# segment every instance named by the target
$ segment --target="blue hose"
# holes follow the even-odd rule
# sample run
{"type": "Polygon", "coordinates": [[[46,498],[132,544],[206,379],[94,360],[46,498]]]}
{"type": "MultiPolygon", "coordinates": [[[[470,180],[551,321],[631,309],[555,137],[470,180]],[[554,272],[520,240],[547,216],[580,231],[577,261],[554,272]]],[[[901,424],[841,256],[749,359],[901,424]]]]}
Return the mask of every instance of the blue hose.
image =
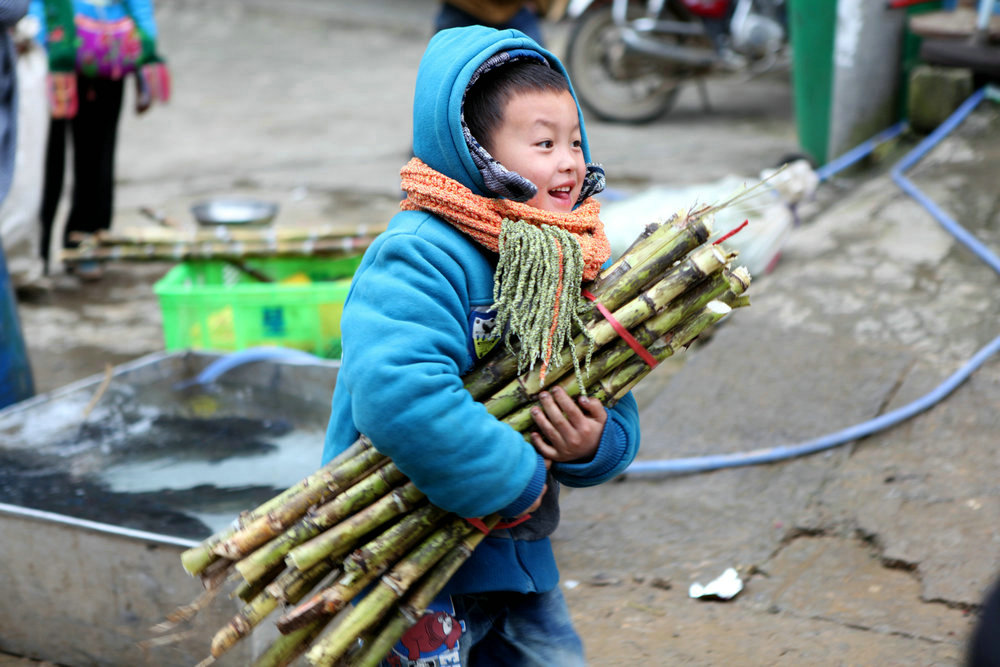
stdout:
{"type": "MultiPolygon", "coordinates": [[[[650,461],[635,461],[624,471],[628,476],[685,474],[780,461],[829,449],[891,427],[931,407],[946,397],[986,361],[1000,350],[1000,337],[997,337],[936,388],[920,398],[900,408],[870,420],[800,444],[739,453],[650,461]]],[[[987,86],[973,94],[943,123],[892,169],[891,176],[898,186],[931,213],[942,226],[1000,274],[1000,259],[950,217],[902,174],[918,161],[943,138],[962,122],[965,118],[986,96],[994,97],[996,93],[987,86]]],[[[841,157],[817,171],[823,180],[860,159],[878,145],[901,132],[904,124],[897,124],[841,157]]]]}
{"type": "Polygon", "coordinates": [[[1000,273],[1000,259],[971,234],[949,216],[910,181],[903,174],[936,145],[941,139],[952,131],[986,96],[987,88],[983,87],[969,98],[945,121],[929,135],[891,170],[892,177],[899,187],[928,210],[946,230],[967,247],[996,272],[1000,273]]]}
{"type": "Polygon", "coordinates": [[[204,385],[211,384],[228,371],[245,364],[261,361],[279,361],[285,363],[299,364],[314,363],[321,359],[307,352],[291,348],[266,346],[248,348],[231,353],[219,358],[208,365],[194,378],[179,382],[174,385],[174,389],[180,391],[196,385],[204,385]]]}
{"type": "Polygon", "coordinates": [[[818,168],[815,172],[820,182],[826,181],[833,175],[854,164],[868,155],[878,146],[900,135],[908,126],[907,121],[901,121],[871,138],[828,163],[818,168]]]}

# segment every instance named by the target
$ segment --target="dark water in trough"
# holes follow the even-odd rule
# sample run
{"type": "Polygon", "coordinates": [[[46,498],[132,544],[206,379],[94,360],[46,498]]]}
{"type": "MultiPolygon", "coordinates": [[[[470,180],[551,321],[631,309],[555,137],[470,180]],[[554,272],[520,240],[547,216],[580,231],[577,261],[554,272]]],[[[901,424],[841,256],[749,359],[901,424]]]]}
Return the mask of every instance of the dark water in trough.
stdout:
{"type": "Polygon", "coordinates": [[[176,537],[201,539],[225,527],[240,511],[254,507],[315,470],[319,464],[329,405],[255,387],[228,386],[222,383],[180,393],[165,384],[138,388],[112,382],[93,411],[83,420],[84,401],[69,399],[40,406],[39,412],[25,419],[15,438],[0,438],[0,502],[176,537]]]}

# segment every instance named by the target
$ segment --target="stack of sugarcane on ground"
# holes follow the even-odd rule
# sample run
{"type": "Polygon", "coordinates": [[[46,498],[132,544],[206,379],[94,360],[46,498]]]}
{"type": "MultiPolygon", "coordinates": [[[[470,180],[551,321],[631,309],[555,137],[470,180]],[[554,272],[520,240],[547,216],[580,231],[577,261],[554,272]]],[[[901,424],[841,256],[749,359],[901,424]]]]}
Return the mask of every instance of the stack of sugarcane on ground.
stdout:
{"type": "Polygon", "coordinates": [[[312,256],[339,257],[357,254],[365,250],[384,227],[361,225],[354,227],[334,226],[231,229],[223,224],[211,228],[181,229],[166,227],[138,227],[117,232],[101,231],[93,234],[73,233],[70,240],[80,243],[78,247],[62,250],[61,260],[70,264],[88,261],[176,261],[198,259],[239,260],[258,257],[307,257],[312,256]]]}
{"type": "MultiPolygon", "coordinates": [[[[431,504],[403,473],[362,436],[353,446],[311,476],[256,509],[240,516],[231,529],[214,535],[181,556],[187,572],[202,578],[209,595],[235,581],[235,594],[247,603],[212,639],[210,664],[281,606],[276,624],[282,634],[258,660],[257,665],[285,665],[303,654],[314,665],[376,665],[412,624],[499,519],[487,516],[478,527],[431,504]]],[[[731,268],[733,256],[709,238],[713,206],[649,226],[621,257],[586,287],[615,323],[591,304],[574,344],[551,358],[543,381],[537,369],[518,375],[517,357],[506,349],[489,356],[465,377],[465,387],[496,417],[524,434],[534,426],[530,413],[540,389],[558,384],[574,397],[583,391],[609,407],[623,396],[659,362],[683,348],[735,307],[745,305],[750,276],[744,268],[731,268]],[[614,325],[628,330],[634,340],[626,342],[614,325]],[[580,373],[580,360],[591,354],[590,363],[580,373]]],[[[171,621],[189,620],[201,602],[176,611],[171,621]]]]}

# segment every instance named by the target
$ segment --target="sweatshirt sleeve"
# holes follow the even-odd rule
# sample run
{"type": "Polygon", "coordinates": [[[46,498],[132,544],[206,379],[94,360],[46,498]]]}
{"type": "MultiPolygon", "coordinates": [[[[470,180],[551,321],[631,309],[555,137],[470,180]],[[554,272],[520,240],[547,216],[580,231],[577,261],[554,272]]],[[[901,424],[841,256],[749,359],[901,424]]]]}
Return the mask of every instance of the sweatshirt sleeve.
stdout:
{"type": "Polygon", "coordinates": [[[482,516],[499,511],[511,517],[529,506],[540,493],[545,479],[544,461],[518,432],[494,418],[464,389],[461,374],[471,362],[467,348],[469,300],[466,271],[455,258],[417,234],[392,234],[376,247],[374,256],[356,277],[342,317],[343,355],[337,390],[347,390],[355,428],[370,438],[377,450],[387,455],[434,504],[465,517],[482,516]]]}
{"type": "Polygon", "coordinates": [[[597,451],[592,459],[584,463],[555,463],[552,467],[553,477],[562,484],[573,487],[593,486],[609,480],[621,474],[634,459],[638,451],[640,435],[637,405],[633,396],[629,392],[615,406],[607,410],[608,417],[597,451]]]}

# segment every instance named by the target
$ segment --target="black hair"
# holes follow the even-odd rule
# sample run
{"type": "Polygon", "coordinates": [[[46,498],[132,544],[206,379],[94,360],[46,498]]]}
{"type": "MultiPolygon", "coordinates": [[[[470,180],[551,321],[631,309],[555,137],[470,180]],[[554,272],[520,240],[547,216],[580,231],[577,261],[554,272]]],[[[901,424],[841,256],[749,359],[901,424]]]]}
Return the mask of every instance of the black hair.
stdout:
{"type": "Polygon", "coordinates": [[[537,60],[516,60],[485,72],[470,86],[465,96],[463,113],[465,121],[473,137],[489,151],[494,134],[503,121],[503,114],[507,104],[516,95],[527,92],[561,92],[570,90],[568,81],[562,73],[537,60]]]}

